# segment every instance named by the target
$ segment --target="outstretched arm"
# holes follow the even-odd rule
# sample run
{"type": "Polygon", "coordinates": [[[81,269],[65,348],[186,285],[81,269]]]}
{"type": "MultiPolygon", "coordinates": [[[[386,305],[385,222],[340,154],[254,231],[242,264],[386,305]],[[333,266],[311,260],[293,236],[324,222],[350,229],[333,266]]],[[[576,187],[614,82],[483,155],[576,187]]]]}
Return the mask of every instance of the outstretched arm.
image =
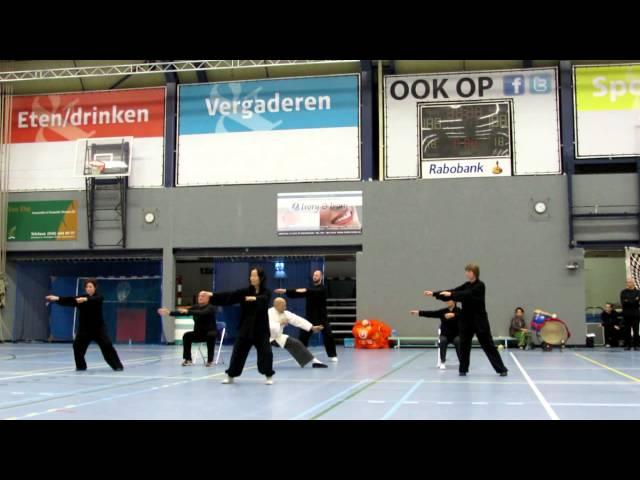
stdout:
{"type": "Polygon", "coordinates": [[[417,310],[413,310],[409,312],[415,316],[425,317],[430,318],[440,318],[441,314],[441,310],[433,311],[417,310]]]}
{"type": "Polygon", "coordinates": [[[45,297],[47,301],[51,302],[56,303],[61,306],[72,307],[77,307],[78,303],[76,297],[61,297],[53,295],[49,295],[45,297]]]}
{"type": "Polygon", "coordinates": [[[315,328],[312,323],[305,319],[287,310],[285,314],[289,323],[294,326],[303,330],[308,331],[318,331],[322,329],[322,326],[317,326],[321,328],[315,328]]]}
{"type": "Polygon", "coordinates": [[[240,303],[245,300],[245,289],[233,291],[227,292],[209,292],[205,291],[201,292],[209,296],[209,303],[212,305],[231,305],[235,304],[240,303]]]}
{"type": "Polygon", "coordinates": [[[279,295],[283,295],[285,294],[290,298],[299,298],[306,297],[309,291],[305,288],[289,289],[285,289],[279,288],[274,290],[274,294],[275,293],[279,295]]]}

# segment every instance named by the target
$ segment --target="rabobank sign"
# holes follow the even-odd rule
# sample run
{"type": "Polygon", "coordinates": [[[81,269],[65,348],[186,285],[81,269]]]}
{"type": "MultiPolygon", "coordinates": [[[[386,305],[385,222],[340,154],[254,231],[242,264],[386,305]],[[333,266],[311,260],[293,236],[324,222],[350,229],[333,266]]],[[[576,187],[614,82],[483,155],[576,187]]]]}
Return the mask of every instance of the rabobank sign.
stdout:
{"type": "Polygon", "coordinates": [[[423,178],[444,178],[467,177],[491,177],[510,176],[512,173],[511,161],[503,159],[496,160],[492,159],[475,159],[477,160],[443,161],[425,162],[422,169],[423,178]]]}
{"type": "Polygon", "coordinates": [[[359,127],[359,75],[339,75],[334,76],[263,80],[215,83],[181,86],[179,92],[179,135],[249,132],[350,127],[359,127]]]}

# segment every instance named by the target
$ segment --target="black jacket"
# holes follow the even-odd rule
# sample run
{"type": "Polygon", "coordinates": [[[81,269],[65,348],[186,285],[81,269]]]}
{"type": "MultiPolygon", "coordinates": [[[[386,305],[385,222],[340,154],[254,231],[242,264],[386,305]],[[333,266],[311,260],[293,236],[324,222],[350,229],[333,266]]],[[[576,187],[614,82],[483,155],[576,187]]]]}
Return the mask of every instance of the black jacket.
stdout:
{"type": "Polygon", "coordinates": [[[105,324],[102,311],[103,301],[103,296],[96,292],[94,295],[90,296],[85,294],[72,297],[59,297],[57,304],[61,306],[74,307],[78,308],[78,331],[94,331],[102,328],[105,324]],[[88,298],[87,302],[79,304],[75,298],[88,298]]]}
{"type": "Polygon", "coordinates": [[[313,285],[306,288],[306,292],[302,293],[296,291],[296,289],[287,289],[286,295],[291,298],[306,298],[306,319],[314,325],[319,325],[325,323],[327,320],[327,303],[328,291],[326,286],[322,285],[313,285]]]}
{"type": "Polygon", "coordinates": [[[229,292],[214,293],[210,298],[210,305],[225,305],[240,304],[241,308],[241,317],[237,335],[244,338],[269,338],[270,334],[268,312],[269,304],[271,297],[271,291],[263,287],[258,294],[253,286],[238,290],[229,292]],[[256,301],[247,302],[244,298],[248,296],[256,296],[256,301]]]}
{"type": "Polygon", "coordinates": [[[623,316],[627,317],[635,317],[640,316],[640,290],[630,289],[625,289],[620,293],[620,298],[623,312],[623,316]]]}
{"type": "MultiPolygon", "coordinates": [[[[194,332],[205,334],[212,330],[216,331],[216,314],[215,307],[209,303],[205,305],[194,305],[188,309],[188,315],[193,316],[194,322],[194,332]]],[[[182,316],[185,315],[177,311],[173,311],[169,313],[172,316],[182,316]]]]}
{"type": "Polygon", "coordinates": [[[434,311],[429,311],[419,310],[419,317],[438,318],[441,320],[440,327],[441,334],[449,338],[454,338],[459,335],[459,328],[458,324],[461,311],[456,305],[452,311],[447,308],[434,311]],[[445,314],[453,312],[456,316],[452,319],[445,319],[445,314]]]}
{"type": "Polygon", "coordinates": [[[461,321],[461,328],[467,323],[471,323],[477,327],[488,327],[488,317],[485,304],[485,296],[486,288],[484,283],[477,279],[474,283],[467,282],[449,291],[453,294],[449,297],[444,297],[439,294],[443,291],[434,292],[434,297],[440,300],[445,301],[450,300],[461,303],[462,310],[461,321]]]}
{"type": "Polygon", "coordinates": [[[618,313],[616,310],[612,310],[610,314],[605,311],[601,312],[601,322],[603,326],[608,327],[612,327],[620,324],[620,318],[618,313]]]}

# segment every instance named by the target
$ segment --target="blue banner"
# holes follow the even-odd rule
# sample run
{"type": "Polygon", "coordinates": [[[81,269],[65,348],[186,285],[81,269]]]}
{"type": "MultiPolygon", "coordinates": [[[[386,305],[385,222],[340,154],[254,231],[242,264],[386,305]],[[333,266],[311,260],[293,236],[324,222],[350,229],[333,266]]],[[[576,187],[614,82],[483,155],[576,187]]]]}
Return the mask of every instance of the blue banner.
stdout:
{"type": "Polygon", "coordinates": [[[347,75],[248,81],[215,83],[192,85],[181,85],[179,91],[179,135],[246,132],[300,129],[355,127],[359,126],[359,75],[347,75]]]}

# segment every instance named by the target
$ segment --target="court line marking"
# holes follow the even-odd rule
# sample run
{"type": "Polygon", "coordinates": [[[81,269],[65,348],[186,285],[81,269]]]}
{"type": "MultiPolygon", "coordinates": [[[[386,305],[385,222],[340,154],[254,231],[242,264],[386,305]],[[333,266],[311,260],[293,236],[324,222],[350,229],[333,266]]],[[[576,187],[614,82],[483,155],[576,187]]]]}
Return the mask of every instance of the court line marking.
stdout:
{"type": "Polygon", "coordinates": [[[549,416],[553,420],[560,420],[560,419],[549,403],[531,379],[523,367],[512,352],[509,352],[511,357],[518,367],[527,382],[542,405],[549,416]]]}
{"type": "Polygon", "coordinates": [[[426,355],[427,351],[424,351],[406,360],[401,364],[397,367],[391,370],[383,375],[371,381],[352,393],[310,418],[310,420],[315,420],[319,418],[351,398],[352,398],[368,388],[376,384],[381,380],[392,374],[411,363],[420,357],[426,355]]]}
{"type": "MultiPolygon", "coordinates": [[[[145,393],[162,388],[170,387],[172,385],[164,385],[162,386],[157,386],[146,389],[125,393],[123,394],[110,396],[87,402],[77,403],[63,408],[67,409],[76,408],[94,404],[115,399],[133,396],[138,394],[145,393]]],[[[224,372],[219,372],[217,373],[200,377],[193,378],[189,381],[194,382],[204,379],[213,378],[224,374],[224,372]]],[[[28,418],[49,413],[46,410],[44,411],[32,413],[18,417],[9,417],[13,419],[28,418]]],[[[276,364],[293,361],[293,357],[288,359],[283,360],[273,363],[276,364]]],[[[246,368],[244,370],[256,370],[258,365],[246,368]]],[[[46,400],[48,401],[56,400],[51,398],[46,400]]],[[[134,384],[139,383],[143,383],[144,381],[139,382],[134,382],[134,384]]],[[[55,407],[59,409],[61,407],[55,407]]]]}
{"type": "MultiPolygon", "coordinates": [[[[139,384],[154,380],[156,379],[152,377],[143,378],[145,379],[137,381],[104,386],[100,386],[71,391],[72,392],[62,392],[59,394],[54,394],[46,393],[47,398],[43,398],[33,399],[22,402],[7,402],[0,404],[0,410],[3,410],[52,401],[63,398],[67,398],[71,396],[78,395],[92,394],[94,393],[112,389],[120,388],[139,384]]],[[[45,395],[45,394],[40,393],[40,395],[45,395]]],[[[118,377],[115,374],[114,377],[118,377]]]]}
{"type": "MultiPolygon", "coordinates": [[[[61,373],[75,371],[75,367],[67,368],[62,368],[37,369],[28,370],[23,374],[0,378],[0,381],[37,376],[52,374],[57,372],[61,373]]],[[[152,359],[158,360],[162,361],[162,360],[181,357],[175,354],[170,356],[157,356],[157,355],[145,357],[141,357],[137,359],[129,360],[123,362],[124,366],[133,365],[152,359]]],[[[105,367],[96,367],[101,368],[105,367]]]]}
{"type": "Polygon", "coordinates": [[[403,403],[408,400],[413,393],[425,382],[421,379],[414,384],[385,414],[382,418],[382,420],[386,420],[393,416],[403,403]]]}
{"type": "Polygon", "coordinates": [[[590,407],[640,407],[640,404],[628,404],[620,403],[622,404],[606,403],[553,403],[553,405],[558,406],[567,406],[590,407]]]}
{"type": "Polygon", "coordinates": [[[62,393],[54,396],[47,396],[47,398],[40,398],[19,402],[7,402],[0,404],[0,410],[4,410],[26,406],[41,403],[49,402],[78,395],[82,395],[91,394],[107,390],[125,387],[147,382],[153,379],[146,379],[120,384],[103,386],[62,393]]]}
{"type": "Polygon", "coordinates": [[[629,379],[637,383],[640,383],[640,379],[631,375],[625,373],[619,370],[597,361],[585,355],[573,352],[574,355],[582,359],[590,362],[605,369],[624,377],[629,379]]]}
{"type": "Polygon", "coordinates": [[[357,383],[341,391],[329,398],[307,409],[294,417],[291,418],[291,420],[300,420],[307,415],[312,412],[336,399],[340,398],[341,396],[346,394],[352,390],[369,381],[369,379],[363,379],[357,383]]]}

